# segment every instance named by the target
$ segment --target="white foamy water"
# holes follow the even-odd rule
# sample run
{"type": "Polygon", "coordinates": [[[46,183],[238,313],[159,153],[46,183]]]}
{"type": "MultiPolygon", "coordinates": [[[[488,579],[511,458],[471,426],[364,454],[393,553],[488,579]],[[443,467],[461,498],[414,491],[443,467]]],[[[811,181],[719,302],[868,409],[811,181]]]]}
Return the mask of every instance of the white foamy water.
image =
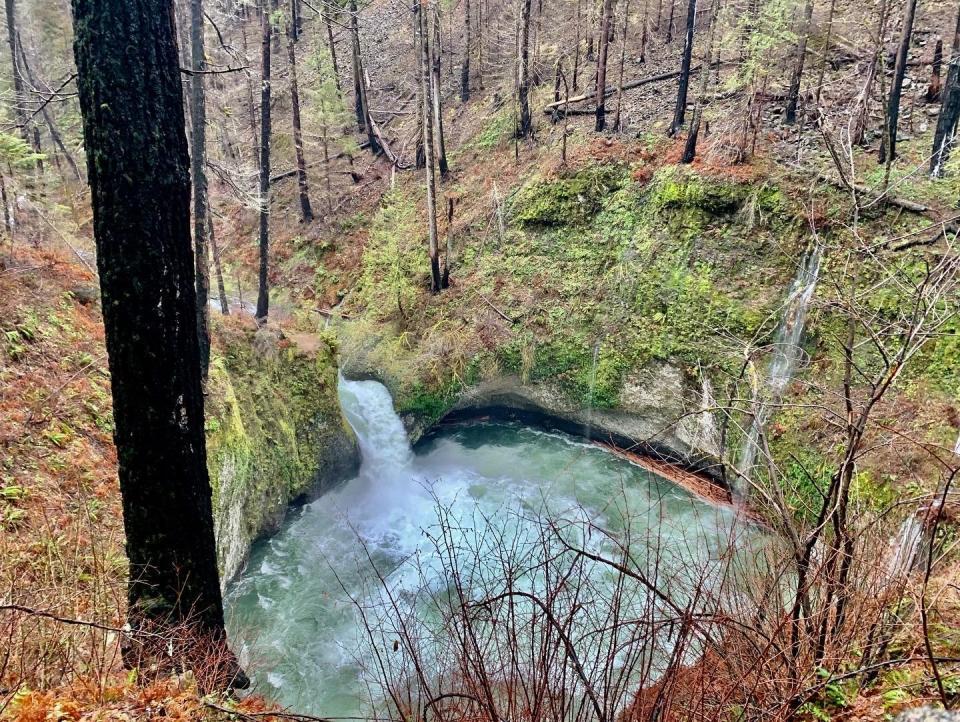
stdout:
{"type": "MultiPolygon", "coordinates": [[[[409,664],[408,640],[398,643],[406,629],[433,675],[442,676],[450,658],[450,636],[443,624],[455,573],[474,601],[502,586],[505,549],[518,559],[535,559],[545,518],[562,519],[579,531],[578,543],[596,553],[610,551],[605,535],[585,532],[587,522],[617,536],[630,526],[632,563],[656,579],[664,594],[681,606],[687,604],[696,578],[718,580],[735,556],[730,549],[747,549],[757,532],[738,526],[730,510],[710,506],[660,478],[597,447],[568,437],[508,424],[476,424],[447,429],[412,450],[386,388],[375,382],[340,381],[340,403],[361,444],[362,464],[356,477],[292,514],[277,536],[254,547],[248,567],[230,587],[226,599],[230,636],[259,692],[294,710],[327,717],[366,716],[383,706],[382,667],[401,675],[409,664]]],[[[581,600],[569,633],[584,659],[590,659],[613,592],[610,568],[592,564],[585,572],[592,589],[590,598],[581,600]]],[[[636,584],[622,596],[625,614],[664,606],[636,584]]],[[[541,569],[519,574],[512,587],[535,594],[547,583],[541,569]]],[[[637,657],[624,653],[624,665],[637,657]]],[[[541,633],[533,629],[527,641],[541,633]]]]}

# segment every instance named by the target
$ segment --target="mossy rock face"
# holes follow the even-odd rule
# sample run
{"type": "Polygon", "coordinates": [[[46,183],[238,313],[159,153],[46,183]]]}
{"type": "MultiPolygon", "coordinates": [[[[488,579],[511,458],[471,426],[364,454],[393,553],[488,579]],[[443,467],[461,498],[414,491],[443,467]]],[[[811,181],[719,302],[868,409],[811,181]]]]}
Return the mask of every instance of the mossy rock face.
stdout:
{"type": "Polygon", "coordinates": [[[605,198],[629,182],[627,168],[617,165],[595,165],[568,175],[549,180],[537,180],[520,189],[509,201],[510,219],[523,226],[552,226],[577,225],[586,223],[602,209],[605,198]]]}
{"type": "Polygon", "coordinates": [[[208,387],[207,416],[208,465],[214,494],[214,510],[221,578],[226,582],[243,566],[253,540],[276,529],[291,502],[314,494],[351,474],[360,461],[355,437],[339,410],[334,343],[322,338],[315,351],[306,354],[267,330],[258,332],[224,331],[220,335],[211,364],[208,387]]]}

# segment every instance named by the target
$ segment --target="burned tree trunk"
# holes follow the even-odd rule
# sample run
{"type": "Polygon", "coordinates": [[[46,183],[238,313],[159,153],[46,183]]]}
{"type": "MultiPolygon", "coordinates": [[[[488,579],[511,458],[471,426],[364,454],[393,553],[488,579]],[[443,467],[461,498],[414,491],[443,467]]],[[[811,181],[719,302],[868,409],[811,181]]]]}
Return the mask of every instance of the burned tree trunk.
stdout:
{"type": "Polygon", "coordinates": [[[689,0],[687,15],[685,38],[674,117],[670,129],[670,135],[676,134],[684,124],[687,101],[692,53],[694,41],[694,25],[696,14],[696,0],[689,0]]]}
{"type": "Polygon", "coordinates": [[[927,102],[934,102],[940,99],[942,84],[941,78],[943,55],[943,43],[942,39],[938,37],[935,44],[932,60],[931,77],[926,94],[926,98],[927,102]]]}
{"type": "Polygon", "coordinates": [[[17,49],[18,43],[18,36],[15,0],[5,0],[5,9],[8,37],[8,42],[11,54],[13,91],[14,91],[13,103],[14,117],[23,139],[36,150],[28,128],[28,120],[24,105],[24,86],[17,49]]]}
{"type": "Polygon", "coordinates": [[[461,70],[461,102],[467,103],[470,97],[470,67],[471,45],[471,11],[470,0],[464,0],[465,5],[464,12],[464,23],[465,41],[464,58],[461,70]]]}
{"type": "Polygon", "coordinates": [[[255,318],[260,325],[266,322],[269,310],[269,243],[271,136],[271,59],[272,27],[268,3],[264,2],[261,12],[261,28],[262,32],[261,51],[261,77],[262,81],[261,96],[260,153],[259,198],[259,257],[258,298],[255,318]]]}
{"type": "Polygon", "coordinates": [[[960,11],[958,11],[956,26],[945,84],[942,91],[942,104],[935,132],[930,168],[931,177],[940,177],[944,174],[946,164],[949,158],[960,118],[960,11]]]}
{"type": "Polygon", "coordinates": [[[206,380],[210,358],[209,313],[208,299],[210,285],[208,256],[208,190],[206,172],[206,105],[204,82],[205,78],[204,21],[202,0],[190,0],[190,20],[191,66],[193,73],[190,78],[191,112],[191,171],[193,186],[193,208],[197,306],[197,329],[200,348],[201,369],[202,377],[206,380]]]}
{"type": "Polygon", "coordinates": [[[713,52],[716,30],[716,23],[720,7],[720,0],[714,0],[711,8],[709,21],[707,46],[701,66],[700,75],[700,83],[698,95],[689,132],[686,141],[681,163],[692,163],[696,156],[697,146],[702,123],[703,110],[707,100],[707,93],[713,58],[713,52]]]}
{"type": "Polygon", "coordinates": [[[624,11],[624,15],[620,53],[617,92],[617,104],[615,113],[614,128],[619,133],[622,129],[622,110],[624,86],[624,81],[626,50],[629,22],[629,14],[630,0],[626,0],[624,11]]]}
{"type": "Polygon", "coordinates": [[[310,201],[301,121],[299,89],[297,71],[295,26],[292,22],[288,39],[288,55],[290,82],[292,121],[292,125],[297,171],[298,185],[301,214],[301,221],[305,223],[312,221],[314,217],[310,201]]]}
{"type": "Polygon", "coordinates": [[[336,49],[332,26],[332,21],[328,12],[324,12],[322,18],[325,26],[327,37],[328,49],[331,59],[335,87],[339,95],[342,92],[336,49]]]}
{"type": "Polygon", "coordinates": [[[208,233],[210,244],[211,254],[214,266],[222,315],[229,315],[229,304],[227,295],[225,285],[220,252],[216,238],[212,218],[212,214],[208,214],[208,233]]]}
{"type": "Polygon", "coordinates": [[[431,63],[426,13],[423,3],[418,0],[414,6],[415,18],[415,26],[417,31],[420,51],[419,78],[421,89],[421,111],[426,175],[429,245],[428,249],[431,273],[431,289],[433,293],[438,293],[443,285],[440,271],[437,229],[436,189],[434,161],[433,119],[431,93],[430,70],[431,63]]]}
{"type": "Polygon", "coordinates": [[[521,0],[521,15],[520,42],[518,62],[518,98],[520,118],[517,133],[518,137],[528,137],[532,131],[532,118],[529,105],[529,91],[530,87],[529,70],[529,31],[531,11],[531,0],[521,0]]]}
{"type": "Polygon", "coordinates": [[[800,89],[805,62],[807,48],[814,7],[814,0],[806,0],[804,11],[803,23],[796,49],[796,55],[787,97],[787,102],[785,110],[785,122],[791,124],[795,123],[799,99],[800,89]]]}
{"type": "Polygon", "coordinates": [[[899,118],[899,109],[904,78],[906,70],[908,50],[910,45],[917,0],[907,0],[904,13],[903,24],[886,114],[885,128],[880,148],[879,159],[881,163],[892,161],[896,158],[897,129],[899,118]]]}
{"type": "Polygon", "coordinates": [[[436,4],[431,16],[432,26],[430,49],[432,60],[430,71],[432,106],[437,152],[438,167],[442,178],[446,178],[449,172],[449,168],[446,153],[443,121],[441,91],[441,49],[439,4],[436,4]]]}
{"type": "Polygon", "coordinates": [[[607,63],[609,52],[609,44],[614,2],[610,0],[603,0],[597,64],[597,75],[595,95],[596,112],[595,129],[597,133],[605,129],[605,91],[606,85],[607,63]]]}
{"type": "MultiPolygon", "coordinates": [[[[129,572],[128,594],[130,618],[134,631],[190,622],[216,643],[225,644],[223,607],[218,576],[210,485],[207,471],[190,220],[190,172],[173,14],[168,0],[73,0],[76,66],[92,201],[107,350],[112,378],[113,411],[129,572]]],[[[229,676],[242,676],[234,662],[229,676]]]]}
{"type": "Polygon", "coordinates": [[[370,151],[375,155],[380,154],[381,149],[372,127],[366,91],[359,35],[358,13],[356,0],[350,0],[350,30],[352,41],[352,63],[355,98],[355,111],[360,132],[366,136],[370,151]]]}

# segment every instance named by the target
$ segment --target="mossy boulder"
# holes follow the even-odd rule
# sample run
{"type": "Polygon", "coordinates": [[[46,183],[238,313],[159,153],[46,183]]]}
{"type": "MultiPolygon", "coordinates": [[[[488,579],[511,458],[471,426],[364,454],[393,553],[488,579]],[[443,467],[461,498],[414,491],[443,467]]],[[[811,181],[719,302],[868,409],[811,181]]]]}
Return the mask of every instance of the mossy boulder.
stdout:
{"type": "Polygon", "coordinates": [[[359,463],[359,452],[354,434],[342,416],[338,402],[335,345],[331,339],[319,338],[308,353],[267,328],[260,331],[222,330],[215,345],[208,384],[207,425],[208,464],[214,495],[214,510],[221,578],[226,582],[242,567],[254,539],[276,530],[291,502],[317,494],[325,488],[350,475],[359,463]]]}
{"type": "Polygon", "coordinates": [[[601,210],[605,198],[629,182],[629,175],[625,167],[617,165],[593,165],[574,173],[550,179],[536,179],[520,189],[509,201],[510,217],[516,224],[534,226],[553,226],[576,225],[586,223],[601,210]]]}

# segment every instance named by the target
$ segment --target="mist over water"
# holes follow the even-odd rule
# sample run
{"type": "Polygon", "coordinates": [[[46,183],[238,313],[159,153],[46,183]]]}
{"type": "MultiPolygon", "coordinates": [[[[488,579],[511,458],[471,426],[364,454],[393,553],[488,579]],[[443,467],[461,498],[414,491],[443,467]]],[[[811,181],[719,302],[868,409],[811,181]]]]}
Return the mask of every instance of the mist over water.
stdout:
{"type": "MultiPolygon", "coordinates": [[[[568,522],[579,545],[598,553],[608,551],[607,536],[590,532],[595,526],[617,536],[629,526],[633,564],[656,564],[660,588],[682,606],[699,578],[722,575],[734,549],[748,549],[731,509],[710,506],[667,481],[594,445],[514,424],[480,423],[446,429],[412,450],[387,390],[375,381],[340,381],[340,396],[343,409],[361,444],[362,464],[358,476],[292,514],[278,534],[254,547],[247,568],[228,590],[226,602],[230,636],[259,693],[298,711],[326,717],[366,716],[385,698],[376,673],[377,659],[391,669],[403,669],[404,648],[397,650],[401,620],[417,632],[417,646],[438,675],[445,665],[442,599],[449,599],[452,569],[462,570],[467,587],[487,590],[499,583],[504,546],[532,558],[546,518],[568,522]]],[[[607,603],[605,588],[614,584],[610,570],[599,565],[586,571],[594,594],[585,610],[585,626],[607,603]]],[[[649,607],[648,591],[639,588],[625,597],[625,606],[649,607]]],[[[574,626],[570,634],[588,656],[591,634],[574,626]]],[[[545,580],[533,572],[517,583],[533,594],[545,580]]]]}

